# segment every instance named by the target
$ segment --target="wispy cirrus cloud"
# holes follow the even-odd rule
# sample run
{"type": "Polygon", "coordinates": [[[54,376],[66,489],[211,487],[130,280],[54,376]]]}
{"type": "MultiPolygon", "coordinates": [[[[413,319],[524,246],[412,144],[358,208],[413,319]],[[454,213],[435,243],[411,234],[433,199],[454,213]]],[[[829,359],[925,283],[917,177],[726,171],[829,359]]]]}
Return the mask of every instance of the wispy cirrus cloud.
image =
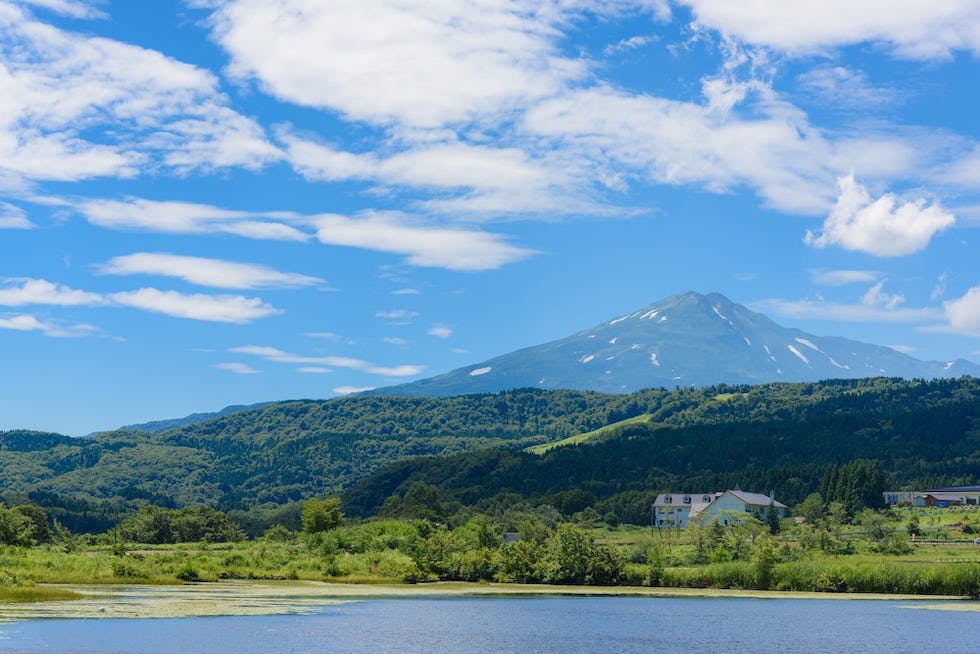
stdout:
{"type": "Polygon", "coordinates": [[[286,223],[297,218],[288,212],[268,213],[230,210],[205,204],[169,201],[157,201],[130,197],[123,200],[96,199],[79,202],[76,208],[90,223],[110,229],[133,230],[178,234],[230,234],[252,239],[290,241],[306,241],[312,236],[286,223]]]}
{"type": "Polygon", "coordinates": [[[152,201],[139,198],[128,198],[124,200],[88,200],[78,204],[78,210],[90,223],[113,229],[182,234],[230,234],[259,240],[305,241],[314,236],[321,244],[359,248],[402,256],[409,265],[464,271],[478,271],[495,269],[531,257],[536,251],[510,244],[505,236],[477,228],[443,224],[399,212],[362,212],[354,216],[334,214],[298,214],[294,212],[247,212],[194,203],[152,201]]]}
{"type": "Polygon", "coordinates": [[[406,263],[416,266],[444,268],[461,271],[478,271],[495,269],[534,255],[534,251],[509,244],[502,235],[475,229],[416,224],[399,212],[379,213],[369,212],[355,218],[338,215],[322,215],[315,218],[318,240],[325,244],[356,247],[404,256],[406,263]]]}
{"type": "Polygon", "coordinates": [[[880,271],[870,270],[863,270],[843,269],[837,270],[815,269],[808,270],[812,283],[830,286],[841,286],[858,283],[872,283],[879,279],[881,275],[880,271]]]}
{"type": "Polygon", "coordinates": [[[197,285],[230,289],[256,289],[308,287],[323,284],[324,280],[316,277],[295,273],[285,273],[260,264],[235,262],[216,259],[161,253],[142,252],[116,257],[95,268],[99,273],[113,275],[132,275],[139,274],[175,277],[197,285]]]}
{"type": "Polygon", "coordinates": [[[238,362],[223,362],[216,364],[212,367],[236,374],[246,375],[259,374],[262,372],[246,364],[238,362]]]}
{"type": "Polygon", "coordinates": [[[106,14],[95,6],[96,3],[88,2],[84,0],[20,0],[24,3],[30,5],[72,18],[83,19],[88,19],[105,18],[106,14]]]}
{"type": "Polygon", "coordinates": [[[798,300],[767,299],[749,303],[750,307],[757,311],[784,318],[845,322],[865,322],[908,323],[912,324],[933,322],[944,317],[943,311],[930,307],[915,308],[909,307],[890,307],[878,304],[852,303],[843,303],[806,299],[798,300]]]}
{"type": "Polygon", "coordinates": [[[281,313],[278,309],[260,299],[234,295],[185,294],[174,291],[165,291],[154,288],[142,288],[137,290],[108,293],[93,293],[50,282],[44,279],[15,278],[6,280],[8,285],[0,289],[0,305],[9,306],[41,305],[56,306],[126,306],[176,317],[207,321],[244,324],[253,320],[281,313]]]}
{"type": "Polygon", "coordinates": [[[173,317],[215,322],[243,324],[261,318],[282,313],[282,311],[258,298],[230,295],[185,294],[174,291],[164,291],[153,288],[142,288],[135,291],[128,291],[113,293],[108,296],[113,303],[173,317]]]}
{"type": "Polygon", "coordinates": [[[88,336],[98,332],[98,328],[87,324],[80,324],[64,325],[42,320],[31,314],[19,314],[7,317],[0,315],[0,329],[27,332],[36,331],[50,337],[65,338],[88,336]]]}
{"type": "Polygon", "coordinates": [[[95,306],[107,304],[106,298],[100,294],[74,289],[65,285],[55,283],[42,279],[20,278],[9,278],[5,280],[7,286],[0,289],[0,305],[7,306],[42,305],[71,306],[95,306]]]}
{"type": "Polygon", "coordinates": [[[28,219],[25,211],[20,207],[4,202],[0,202],[0,229],[32,229],[36,226],[28,219]]]}
{"type": "Polygon", "coordinates": [[[229,349],[229,352],[255,356],[271,362],[289,364],[298,364],[306,366],[321,366],[356,370],[370,374],[391,377],[404,377],[417,375],[423,370],[423,366],[406,364],[393,366],[386,366],[355,358],[336,356],[310,356],[294,354],[274,347],[266,346],[247,345],[229,349]]]}
{"type": "Polygon", "coordinates": [[[454,332],[453,329],[445,325],[437,324],[429,328],[427,334],[434,337],[442,339],[447,339],[451,338],[454,332]]]}

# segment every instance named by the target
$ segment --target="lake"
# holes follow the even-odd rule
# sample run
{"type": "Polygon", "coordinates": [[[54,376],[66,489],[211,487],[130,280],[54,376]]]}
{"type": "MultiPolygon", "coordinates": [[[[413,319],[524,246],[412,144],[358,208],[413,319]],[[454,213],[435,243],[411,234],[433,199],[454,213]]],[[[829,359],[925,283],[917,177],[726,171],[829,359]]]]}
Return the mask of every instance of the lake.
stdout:
{"type": "Polygon", "coordinates": [[[221,652],[262,653],[327,652],[504,652],[525,653],[592,652],[682,652],[686,653],[771,652],[919,653],[925,651],[974,654],[980,650],[980,615],[975,611],[933,610],[937,607],[963,608],[965,604],[930,601],[878,600],[619,597],[453,597],[356,600],[317,606],[302,614],[217,617],[136,619],[43,619],[0,623],[0,652],[170,653],[221,652]]]}

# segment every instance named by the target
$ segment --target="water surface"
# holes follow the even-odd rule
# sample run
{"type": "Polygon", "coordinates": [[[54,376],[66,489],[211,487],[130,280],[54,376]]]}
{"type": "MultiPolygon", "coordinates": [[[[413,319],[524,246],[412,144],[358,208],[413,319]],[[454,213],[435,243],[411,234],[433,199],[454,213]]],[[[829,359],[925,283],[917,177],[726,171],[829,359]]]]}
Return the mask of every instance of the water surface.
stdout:
{"type": "Polygon", "coordinates": [[[674,652],[704,654],[738,652],[780,652],[917,653],[925,651],[972,654],[980,651],[980,616],[972,611],[917,610],[913,607],[937,606],[936,602],[788,599],[605,597],[460,597],[362,600],[318,606],[306,614],[150,619],[58,619],[19,621],[0,624],[0,652],[128,653],[217,652],[266,653],[323,652],[407,652],[430,653],[481,652],[547,653],[576,652],[674,652]]]}

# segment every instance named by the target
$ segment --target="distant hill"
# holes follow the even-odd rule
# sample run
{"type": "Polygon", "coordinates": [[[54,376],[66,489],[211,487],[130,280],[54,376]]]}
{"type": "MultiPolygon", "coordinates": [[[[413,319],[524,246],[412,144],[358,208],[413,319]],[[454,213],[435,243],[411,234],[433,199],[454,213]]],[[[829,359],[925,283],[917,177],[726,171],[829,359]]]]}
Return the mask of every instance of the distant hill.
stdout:
{"type": "Polygon", "coordinates": [[[233,414],[246,410],[260,408],[266,406],[272,402],[265,402],[249,405],[231,405],[215,412],[194,413],[181,418],[166,419],[128,425],[120,427],[115,431],[142,431],[154,433],[158,433],[181,427],[200,423],[215,418],[233,414]]]}
{"type": "MultiPolygon", "coordinates": [[[[736,487],[775,492],[782,502],[796,504],[813,491],[852,507],[880,505],[886,488],[929,487],[944,478],[954,485],[975,484],[980,478],[980,385],[974,378],[966,380],[900,383],[886,380],[866,380],[820,384],[762,386],[720,393],[679,414],[663,414],[663,409],[572,438],[563,447],[473,452],[441,457],[423,457],[391,464],[344,492],[345,510],[355,515],[374,515],[418,482],[436,487],[444,501],[493,512],[507,506],[551,504],[567,515],[586,508],[637,524],[648,524],[650,507],[658,491],[693,493],[736,487]]],[[[665,399],[664,405],[683,399],[682,392],[665,399]]]]}
{"type": "Polygon", "coordinates": [[[954,378],[963,375],[980,376],[980,366],[969,361],[931,362],[919,360],[890,348],[837,337],[824,337],[785,327],[719,294],[680,293],[567,337],[472,364],[432,378],[373,390],[368,394],[442,396],[499,391],[523,387],[575,389],[622,393],[650,387],[705,386],[721,383],[740,384],[886,376],[909,379],[954,378]]]}
{"type": "Polygon", "coordinates": [[[951,485],[980,472],[980,380],[969,378],[926,382],[879,378],[811,383],[645,390],[630,394],[531,389],[445,398],[351,396],[331,400],[278,402],[159,433],[116,431],[81,439],[34,432],[0,432],[0,489],[7,505],[28,498],[54,508],[59,521],[74,529],[104,529],[106,522],[144,502],[181,506],[199,501],[228,509],[258,509],[267,503],[284,504],[322,493],[339,493],[358,485],[361,500],[349,503],[363,512],[414,480],[429,480],[460,501],[490,501],[505,491],[539,499],[573,488],[602,499],[624,491],[650,491],[701,481],[711,487],[734,478],[774,484],[789,496],[813,486],[827,464],[863,457],[886,462],[890,481],[905,484],[914,479],[931,486],[951,485]],[[558,447],[539,457],[520,452],[530,446],[577,437],[589,444],[558,447]],[[428,456],[452,457],[477,452],[471,458],[417,459],[428,456]]]}

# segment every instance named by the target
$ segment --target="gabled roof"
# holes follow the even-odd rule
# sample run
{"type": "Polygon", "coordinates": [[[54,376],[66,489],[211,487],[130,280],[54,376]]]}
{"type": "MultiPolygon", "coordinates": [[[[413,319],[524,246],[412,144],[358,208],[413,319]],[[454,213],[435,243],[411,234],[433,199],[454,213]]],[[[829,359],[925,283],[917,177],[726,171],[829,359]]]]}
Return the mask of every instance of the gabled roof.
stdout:
{"type": "Polygon", "coordinates": [[[924,493],[922,494],[917,494],[916,497],[931,497],[938,501],[950,501],[963,502],[964,498],[960,496],[948,494],[934,493],[924,493]]]}
{"type": "Polygon", "coordinates": [[[929,489],[921,492],[933,494],[937,492],[944,493],[969,492],[980,492],[980,485],[968,485],[970,486],[949,487],[945,487],[929,489]]]}
{"type": "Polygon", "coordinates": [[[756,493],[739,490],[731,490],[727,491],[747,505],[768,507],[771,503],[775,508],[789,508],[784,504],[774,500],[768,495],[761,493],[756,493]]]}

